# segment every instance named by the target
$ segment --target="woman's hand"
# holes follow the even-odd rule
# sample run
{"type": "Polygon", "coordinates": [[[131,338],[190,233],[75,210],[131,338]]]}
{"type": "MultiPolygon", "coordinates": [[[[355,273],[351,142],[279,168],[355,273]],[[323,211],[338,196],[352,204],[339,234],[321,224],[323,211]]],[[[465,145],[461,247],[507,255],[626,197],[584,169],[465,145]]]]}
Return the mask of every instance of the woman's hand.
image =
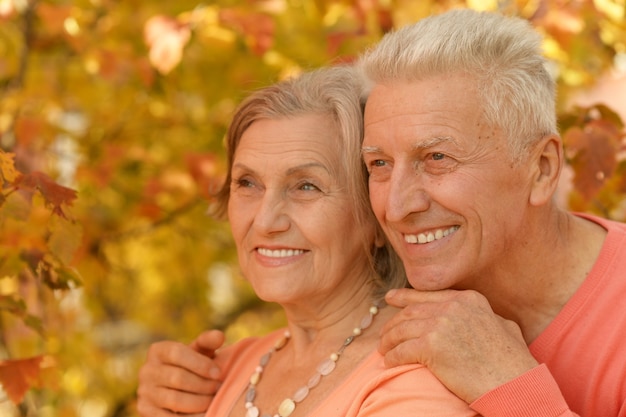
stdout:
{"type": "Polygon", "coordinates": [[[146,361],[140,370],[139,377],[137,409],[141,417],[172,417],[176,415],[203,416],[208,408],[222,380],[222,373],[214,361],[215,352],[224,342],[224,335],[221,331],[212,330],[201,333],[190,345],[172,341],[163,341],[152,344],[149,349],[146,361]]]}

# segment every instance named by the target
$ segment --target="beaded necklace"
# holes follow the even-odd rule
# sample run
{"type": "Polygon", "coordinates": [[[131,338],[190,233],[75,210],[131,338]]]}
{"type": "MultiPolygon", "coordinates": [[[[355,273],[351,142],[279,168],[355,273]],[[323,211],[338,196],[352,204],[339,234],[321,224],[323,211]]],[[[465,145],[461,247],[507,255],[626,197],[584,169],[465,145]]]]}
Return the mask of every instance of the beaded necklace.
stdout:
{"type": "Polygon", "coordinates": [[[269,351],[261,357],[259,363],[251,377],[245,396],[246,417],[288,417],[294,412],[296,405],[304,400],[308,395],[311,389],[318,385],[323,377],[328,375],[336,368],[336,363],[343,353],[347,346],[351,344],[353,340],[372,324],[373,318],[379,313],[379,308],[376,304],[370,307],[368,315],[361,320],[360,326],[353,329],[353,334],[346,338],[338,350],[330,354],[328,358],[321,362],[316,369],[316,373],[311,377],[307,383],[295,391],[291,398],[284,399],[280,404],[277,411],[274,415],[266,414],[261,415],[258,407],[254,405],[254,400],[256,396],[256,388],[261,379],[262,374],[272,355],[283,348],[288,342],[291,336],[289,331],[285,331],[283,337],[279,339],[269,351]]]}

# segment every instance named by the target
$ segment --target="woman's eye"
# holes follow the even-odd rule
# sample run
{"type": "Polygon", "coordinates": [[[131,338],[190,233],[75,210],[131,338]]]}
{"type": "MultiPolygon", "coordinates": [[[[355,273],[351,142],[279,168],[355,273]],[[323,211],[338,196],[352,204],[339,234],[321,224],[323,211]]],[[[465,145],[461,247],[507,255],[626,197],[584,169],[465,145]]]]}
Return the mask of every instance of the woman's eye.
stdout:
{"type": "Polygon", "coordinates": [[[246,188],[250,188],[254,186],[254,184],[249,180],[245,178],[241,178],[239,179],[235,179],[234,182],[237,187],[246,188]]]}
{"type": "Polygon", "coordinates": [[[446,156],[442,153],[436,152],[432,154],[432,159],[436,161],[443,160],[445,157],[446,156]]]}
{"type": "Polygon", "coordinates": [[[310,183],[304,183],[299,186],[299,188],[300,190],[305,191],[315,191],[320,189],[316,186],[310,183]]]}

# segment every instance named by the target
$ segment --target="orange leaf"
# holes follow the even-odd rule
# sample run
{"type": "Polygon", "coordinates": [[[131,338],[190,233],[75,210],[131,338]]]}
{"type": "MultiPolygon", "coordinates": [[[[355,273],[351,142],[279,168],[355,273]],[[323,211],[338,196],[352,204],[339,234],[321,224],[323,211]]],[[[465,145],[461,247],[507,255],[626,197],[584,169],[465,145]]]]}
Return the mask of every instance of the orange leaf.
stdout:
{"type": "Polygon", "coordinates": [[[67,5],[53,5],[39,1],[37,4],[36,12],[47,33],[54,36],[62,35],[65,32],[64,27],[65,20],[71,15],[71,6],[67,5]]]}
{"type": "Polygon", "coordinates": [[[16,405],[20,403],[28,390],[32,387],[40,385],[40,379],[41,363],[44,358],[40,355],[35,357],[24,359],[0,361],[0,383],[12,402],[16,405]]]}
{"type": "Polygon", "coordinates": [[[222,9],[219,16],[222,23],[229,26],[242,33],[246,38],[246,40],[255,54],[259,55],[263,54],[272,47],[275,33],[275,23],[271,16],[261,13],[250,12],[239,9],[222,9]]]}
{"type": "Polygon", "coordinates": [[[217,192],[223,180],[220,172],[216,155],[212,153],[207,153],[205,154],[188,154],[186,157],[186,162],[190,173],[197,185],[202,195],[208,198],[217,192]]]}
{"type": "Polygon", "coordinates": [[[613,175],[617,165],[616,155],[618,148],[618,139],[619,134],[614,125],[605,120],[592,120],[583,129],[576,127],[569,129],[564,136],[568,151],[572,153],[571,164],[575,171],[574,185],[589,202],[601,188],[606,180],[613,175]]]}
{"type": "Polygon", "coordinates": [[[43,127],[43,123],[41,119],[33,117],[18,117],[15,123],[15,136],[19,143],[25,146],[31,146],[35,140],[41,136],[41,132],[43,127]]]}
{"type": "Polygon", "coordinates": [[[30,190],[38,190],[45,199],[46,203],[52,206],[53,213],[65,218],[66,218],[65,214],[62,209],[63,204],[70,206],[76,198],[77,194],[75,190],[62,186],[56,183],[45,174],[40,172],[34,172],[29,174],[23,175],[16,181],[16,186],[30,190]]]}

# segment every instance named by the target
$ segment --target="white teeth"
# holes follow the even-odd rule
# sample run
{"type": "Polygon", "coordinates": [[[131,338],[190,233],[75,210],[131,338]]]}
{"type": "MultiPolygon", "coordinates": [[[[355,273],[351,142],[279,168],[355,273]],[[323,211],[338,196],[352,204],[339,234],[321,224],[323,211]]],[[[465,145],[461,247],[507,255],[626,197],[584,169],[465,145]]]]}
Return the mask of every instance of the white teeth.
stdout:
{"type": "Polygon", "coordinates": [[[435,232],[421,233],[417,235],[404,235],[405,242],[413,244],[416,243],[420,244],[429,243],[443,238],[458,230],[459,226],[454,226],[444,230],[442,229],[437,229],[435,232]]]}
{"type": "Polygon", "coordinates": [[[304,253],[304,250],[282,249],[276,250],[272,250],[264,248],[258,248],[258,251],[261,255],[275,258],[290,257],[302,254],[304,253]]]}
{"type": "Polygon", "coordinates": [[[417,237],[416,235],[405,235],[405,241],[408,243],[416,243],[418,242],[417,237]]]}

